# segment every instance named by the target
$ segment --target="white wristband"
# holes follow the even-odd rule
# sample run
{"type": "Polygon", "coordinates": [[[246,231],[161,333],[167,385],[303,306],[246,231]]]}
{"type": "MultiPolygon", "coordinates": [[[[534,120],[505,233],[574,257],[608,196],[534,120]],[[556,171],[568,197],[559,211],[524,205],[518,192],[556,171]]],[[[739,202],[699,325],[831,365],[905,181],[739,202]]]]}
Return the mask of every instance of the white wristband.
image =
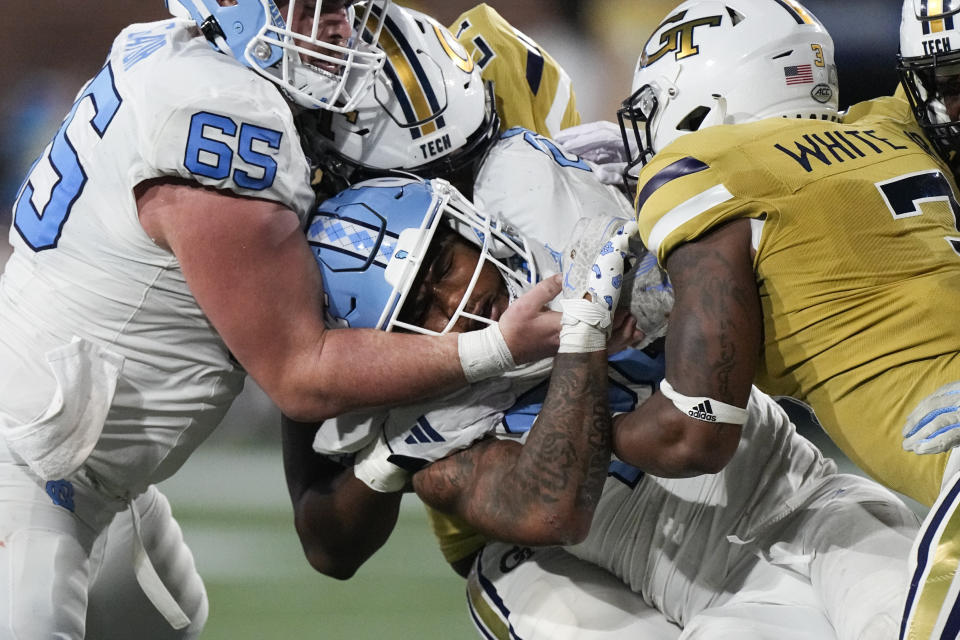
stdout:
{"type": "Polygon", "coordinates": [[[558,353],[585,353],[606,350],[607,334],[611,325],[610,312],[600,305],[585,299],[564,299],[559,302],[563,311],[558,353]]]}
{"type": "Polygon", "coordinates": [[[683,413],[701,421],[716,423],[725,423],[743,425],[747,420],[748,413],[746,409],[736,407],[708,397],[692,397],[686,396],[676,391],[664,377],[660,383],[660,389],[664,396],[671,400],[675,407],[683,413]]]}
{"type": "Polygon", "coordinates": [[[481,330],[461,333],[458,338],[458,351],[462,368],[467,382],[472,383],[515,369],[516,364],[501,332],[498,324],[492,324],[481,330]]]}
{"type": "Polygon", "coordinates": [[[354,476],[372,489],[382,493],[388,493],[402,491],[411,476],[407,471],[389,462],[388,457],[391,452],[382,435],[378,434],[373,441],[357,452],[354,463],[354,476]]]}

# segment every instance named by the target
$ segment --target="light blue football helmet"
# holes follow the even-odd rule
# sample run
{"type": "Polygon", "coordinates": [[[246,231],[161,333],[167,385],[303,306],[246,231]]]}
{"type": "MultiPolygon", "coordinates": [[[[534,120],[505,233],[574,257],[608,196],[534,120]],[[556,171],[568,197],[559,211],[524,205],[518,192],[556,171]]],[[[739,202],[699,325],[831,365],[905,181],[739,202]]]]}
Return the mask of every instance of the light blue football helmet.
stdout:
{"type": "Polygon", "coordinates": [[[214,48],[231,56],[260,75],[279,85],[294,103],[309,109],[324,109],[336,112],[351,112],[372,86],[374,78],[383,66],[385,54],[376,47],[386,9],[392,0],[368,0],[355,8],[352,0],[316,0],[309,33],[300,33],[289,27],[299,13],[296,0],[289,0],[285,19],[274,0],[235,0],[233,5],[223,6],[216,0],[164,0],[172,15],[193,20],[214,48]],[[321,14],[344,10],[353,25],[353,36],[346,41],[326,42],[320,28],[321,14]]]}
{"type": "Polygon", "coordinates": [[[449,331],[462,317],[488,324],[494,323],[491,319],[466,312],[465,308],[485,261],[491,262],[501,274],[512,300],[539,279],[536,262],[525,241],[505,228],[498,220],[480,213],[449,183],[440,179],[426,181],[408,178],[388,177],[358,183],[321,204],[309,222],[307,233],[309,243],[322,272],[328,327],[374,328],[386,331],[399,329],[436,336],[449,331]],[[438,332],[400,320],[399,316],[440,225],[445,225],[479,248],[480,257],[472,278],[457,309],[444,329],[438,332]]]}

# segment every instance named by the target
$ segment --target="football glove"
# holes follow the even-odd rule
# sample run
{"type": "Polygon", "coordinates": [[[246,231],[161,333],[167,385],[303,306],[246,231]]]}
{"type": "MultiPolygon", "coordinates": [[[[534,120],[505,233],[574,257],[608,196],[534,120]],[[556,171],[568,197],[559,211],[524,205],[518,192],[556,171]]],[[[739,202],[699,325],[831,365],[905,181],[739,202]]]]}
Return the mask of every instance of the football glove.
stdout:
{"type": "Polygon", "coordinates": [[[674,292],[665,271],[659,266],[655,255],[645,250],[633,250],[641,256],[632,269],[625,274],[623,289],[620,299],[620,307],[629,309],[636,323],[636,327],[644,332],[644,338],[635,348],[642,349],[657,339],[666,335],[668,318],[674,302],[674,292]]]}
{"type": "Polygon", "coordinates": [[[627,246],[632,234],[636,234],[636,224],[628,219],[617,217],[585,217],[578,220],[571,235],[571,239],[562,252],[561,258],[563,273],[562,292],[563,298],[578,299],[589,293],[595,294],[595,300],[599,302],[608,297],[608,308],[613,309],[618,303],[624,270],[623,259],[630,257],[627,246]]]}
{"type": "Polygon", "coordinates": [[[920,402],[907,418],[902,434],[904,439],[902,445],[904,449],[920,454],[931,454],[945,452],[960,444],[960,382],[954,382],[941,387],[920,402]]]}
{"type": "Polygon", "coordinates": [[[609,121],[596,121],[578,125],[561,130],[555,137],[555,141],[567,151],[578,155],[582,158],[597,164],[616,163],[625,163],[623,137],[618,125],[609,121]]]}
{"type": "Polygon", "coordinates": [[[606,218],[589,227],[591,237],[581,237],[574,233],[576,248],[569,248],[564,255],[567,262],[564,278],[563,298],[561,302],[563,313],[559,353],[585,353],[605,349],[622,289],[624,269],[631,258],[629,251],[629,238],[636,234],[637,227],[635,222],[619,218],[606,218]],[[589,254],[594,256],[593,261],[583,260],[589,254]],[[590,299],[584,299],[584,294],[589,294],[590,299]],[[591,254],[591,247],[596,251],[591,254]]]}
{"type": "Polygon", "coordinates": [[[623,172],[626,166],[626,159],[624,155],[623,137],[618,125],[608,121],[597,121],[579,125],[561,130],[556,136],[555,140],[564,150],[577,155],[591,163],[594,172],[601,183],[616,186],[623,186],[623,172]]]}
{"type": "MultiPolygon", "coordinates": [[[[638,235],[627,235],[628,247],[624,252],[634,264],[624,272],[619,295],[619,307],[629,309],[635,320],[637,328],[643,331],[646,337],[635,348],[642,348],[666,334],[667,318],[674,302],[674,293],[666,274],[658,265],[655,256],[644,247],[638,235]]],[[[565,248],[562,254],[562,265],[564,274],[563,293],[565,298],[580,297],[589,290],[596,274],[593,270],[594,263],[585,258],[596,255],[612,234],[610,230],[628,222],[624,218],[606,217],[584,217],[578,221],[571,236],[572,240],[565,248]]]]}

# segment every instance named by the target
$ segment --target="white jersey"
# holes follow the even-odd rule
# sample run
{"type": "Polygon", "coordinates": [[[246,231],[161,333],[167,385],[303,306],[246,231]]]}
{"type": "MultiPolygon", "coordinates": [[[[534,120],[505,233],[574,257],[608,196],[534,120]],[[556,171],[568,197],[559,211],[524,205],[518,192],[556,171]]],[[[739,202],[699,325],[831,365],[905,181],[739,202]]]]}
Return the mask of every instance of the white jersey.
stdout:
{"type": "MultiPolygon", "coordinates": [[[[706,638],[772,638],[796,640],[895,638],[909,575],[907,561],[919,524],[913,513],[888,490],[861,476],[836,473],[835,465],[796,432],[786,414],[772,399],[753,388],[739,449],[722,472],[685,479],[655,478],[614,459],[587,536],[581,544],[565,547],[530,548],[491,542],[478,554],[468,581],[468,598],[474,621],[485,637],[507,638],[496,630],[509,628],[525,638],[613,640],[630,635],[660,640],[706,638]],[[643,601],[633,599],[594,571],[599,565],[643,601]],[[681,633],[650,618],[650,607],[683,629],[681,633]],[[626,613],[609,612],[611,601],[626,613]]],[[[476,543],[461,531],[437,529],[451,538],[449,549],[476,543]]],[[[632,386],[639,404],[650,396],[650,387],[632,386]]],[[[624,369],[622,362],[610,368],[624,369]]]]}
{"type": "Polygon", "coordinates": [[[836,465],[797,433],[784,410],[767,395],[753,388],[748,405],[748,417],[737,453],[721,473],[681,479],[665,479],[648,475],[621,463],[612,464],[586,540],[567,549],[578,557],[608,569],[665,614],[668,619],[682,625],[724,594],[736,592],[737,564],[753,564],[758,553],[757,541],[774,526],[814,497],[824,479],[836,473],[836,465]]]}
{"type": "Polygon", "coordinates": [[[10,238],[14,251],[0,283],[0,429],[10,448],[43,478],[66,476],[84,463],[108,488],[136,493],[173,473],[218,423],[243,384],[244,374],[193,298],[175,256],[153,243],[139,223],[133,188],[144,181],[164,176],[181,178],[241,195],[279,201],[304,218],[313,205],[308,168],[288,105],[275,85],[212,49],[190,21],[168,20],[127,27],[116,39],[105,66],[79,93],[77,101],[50,145],[35,164],[17,199],[10,238]]]}
{"type": "Polygon", "coordinates": [[[491,148],[476,178],[474,189],[474,203],[480,211],[499,217],[528,237],[536,238],[555,251],[561,251],[570,239],[570,233],[578,219],[591,216],[605,217],[614,216],[633,219],[634,215],[630,202],[616,187],[602,184],[593,170],[594,164],[564,151],[550,139],[526,129],[512,128],[505,132],[491,148]]]}

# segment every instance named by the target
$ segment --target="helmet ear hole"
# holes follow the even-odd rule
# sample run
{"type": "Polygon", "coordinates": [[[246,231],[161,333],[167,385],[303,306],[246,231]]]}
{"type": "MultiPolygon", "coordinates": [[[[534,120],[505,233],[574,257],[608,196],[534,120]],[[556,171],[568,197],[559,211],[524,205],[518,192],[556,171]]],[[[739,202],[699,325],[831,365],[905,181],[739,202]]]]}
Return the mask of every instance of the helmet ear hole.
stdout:
{"type": "Polygon", "coordinates": [[[685,131],[690,132],[698,130],[711,110],[708,106],[699,106],[691,111],[680,121],[676,127],[678,131],[685,131]]]}

